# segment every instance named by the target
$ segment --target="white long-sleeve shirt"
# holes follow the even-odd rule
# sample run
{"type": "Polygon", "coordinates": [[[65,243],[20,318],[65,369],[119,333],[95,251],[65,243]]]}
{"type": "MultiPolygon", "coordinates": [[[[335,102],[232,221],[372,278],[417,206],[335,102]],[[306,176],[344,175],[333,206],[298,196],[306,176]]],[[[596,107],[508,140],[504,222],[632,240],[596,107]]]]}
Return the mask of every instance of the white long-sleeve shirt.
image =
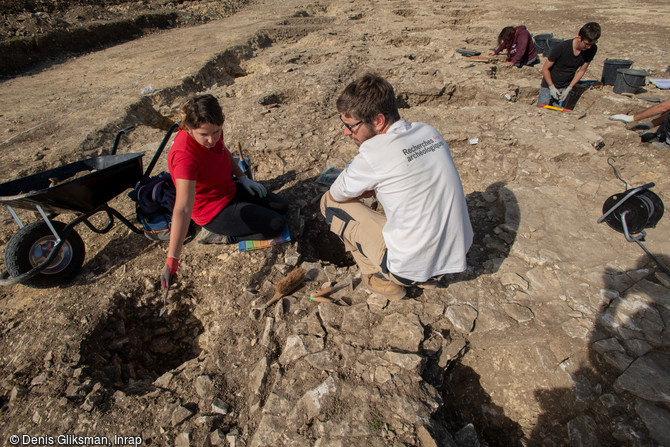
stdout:
{"type": "Polygon", "coordinates": [[[383,235],[388,250],[387,267],[392,273],[414,281],[424,281],[436,275],[460,272],[466,269],[466,255],[472,243],[473,234],[460,178],[445,140],[436,129],[425,123],[410,123],[400,120],[391,125],[386,133],[374,136],[361,144],[358,154],[332,185],[330,192],[335,200],[342,201],[359,196],[366,191],[374,190],[386,214],[387,222],[383,229],[383,235]]]}

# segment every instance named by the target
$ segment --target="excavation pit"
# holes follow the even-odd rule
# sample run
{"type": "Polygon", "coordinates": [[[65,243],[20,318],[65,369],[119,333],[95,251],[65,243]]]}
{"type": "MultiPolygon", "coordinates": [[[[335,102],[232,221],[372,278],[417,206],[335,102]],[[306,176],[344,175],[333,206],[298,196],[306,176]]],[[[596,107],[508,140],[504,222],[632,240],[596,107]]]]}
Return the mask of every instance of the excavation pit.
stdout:
{"type": "Polygon", "coordinates": [[[159,318],[161,304],[147,306],[137,305],[133,299],[117,296],[115,308],[98,325],[82,343],[82,360],[84,373],[91,378],[108,386],[128,392],[129,386],[137,382],[148,385],[164,373],[174,369],[183,363],[199,355],[198,337],[204,330],[200,321],[192,315],[187,305],[179,306],[159,318]]]}

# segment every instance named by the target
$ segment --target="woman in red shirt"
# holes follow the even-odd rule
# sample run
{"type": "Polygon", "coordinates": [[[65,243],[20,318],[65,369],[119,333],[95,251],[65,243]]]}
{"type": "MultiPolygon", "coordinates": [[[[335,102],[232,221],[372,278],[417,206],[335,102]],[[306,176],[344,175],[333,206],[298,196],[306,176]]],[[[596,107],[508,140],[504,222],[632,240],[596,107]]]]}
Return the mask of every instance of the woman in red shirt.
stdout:
{"type": "Polygon", "coordinates": [[[524,65],[532,66],[539,61],[533,38],[524,25],[515,27],[509,26],[502,29],[498,37],[498,47],[494,50],[490,50],[490,55],[498,55],[502,50],[507,50],[507,66],[515,66],[520,67],[524,65]]]}
{"type": "Polygon", "coordinates": [[[168,154],[168,167],[176,188],[176,198],[172,216],[171,231],[166,264],[161,275],[161,286],[168,289],[172,277],[177,271],[178,261],[191,219],[202,228],[198,241],[202,243],[226,244],[244,240],[260,240],[272,238],[280,234],[287,224],[283,216],[289,208],[287,202],[261,185],[246,176],[224,144],[223,139],[224,114],[216,98],[208,93],[191,98],[182,106],[180,127],[168,154]]]}

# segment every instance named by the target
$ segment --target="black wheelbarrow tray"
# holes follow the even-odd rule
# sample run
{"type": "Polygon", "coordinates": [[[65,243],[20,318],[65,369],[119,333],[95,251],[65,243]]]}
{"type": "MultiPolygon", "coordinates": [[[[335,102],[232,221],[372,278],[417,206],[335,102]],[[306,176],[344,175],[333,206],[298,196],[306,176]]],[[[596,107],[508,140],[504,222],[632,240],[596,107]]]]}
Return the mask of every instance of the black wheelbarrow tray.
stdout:
{"type": "Polygon", "coordinates": [[[60,285],[74,278],[83,264],[85,256],[85,244],[73,227],[82,222],[92,231],[99,234],[107,233],[114,226],[114,216],[136,233],[143,235],[143,231],[106,203],[133,186],[144,176],[149,175],[175,126],[165,136],[146,173],[142,173],[142,153],[117,155],[116,150],[121,135],[134,127],[121,130],[117,135],[110,155],[94,157],[0,184],[0,204],[5,205],[20,228],[10,239],[5,249],[5,266],[8,271],[0,273],[0,285],[10,285],[19,283],[36,288],[46,288],[60,285]],[[15,208],[37,211],[43,220],[24,225],[15,212],[15,208]],[[106,221],[101,228],[97,228],[88,219],[98,213],[106,213],[106,221]],[[67,224],[52,219],[63,213],[74,214],[75,218],[67,224]]]}

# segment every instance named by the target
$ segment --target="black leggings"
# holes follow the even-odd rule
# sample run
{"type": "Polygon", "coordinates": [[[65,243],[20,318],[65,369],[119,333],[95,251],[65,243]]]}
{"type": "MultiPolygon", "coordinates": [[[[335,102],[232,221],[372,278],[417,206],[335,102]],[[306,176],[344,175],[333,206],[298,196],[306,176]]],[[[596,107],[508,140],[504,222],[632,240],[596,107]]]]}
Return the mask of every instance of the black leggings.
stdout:
{"type": "Polygon", "coordinates": [[[236,183],[237,187],[234,199],[208,223],[203,227],[214,233],[229,236],[232,242],[243,240],[262,240],[276,237],[285,229],[286,222],[283,216],[288,211],[288,203],[276,194],[268,191],[266,197],[261,198],[257,195],[251,195],[240,183],[236,183]]]}

